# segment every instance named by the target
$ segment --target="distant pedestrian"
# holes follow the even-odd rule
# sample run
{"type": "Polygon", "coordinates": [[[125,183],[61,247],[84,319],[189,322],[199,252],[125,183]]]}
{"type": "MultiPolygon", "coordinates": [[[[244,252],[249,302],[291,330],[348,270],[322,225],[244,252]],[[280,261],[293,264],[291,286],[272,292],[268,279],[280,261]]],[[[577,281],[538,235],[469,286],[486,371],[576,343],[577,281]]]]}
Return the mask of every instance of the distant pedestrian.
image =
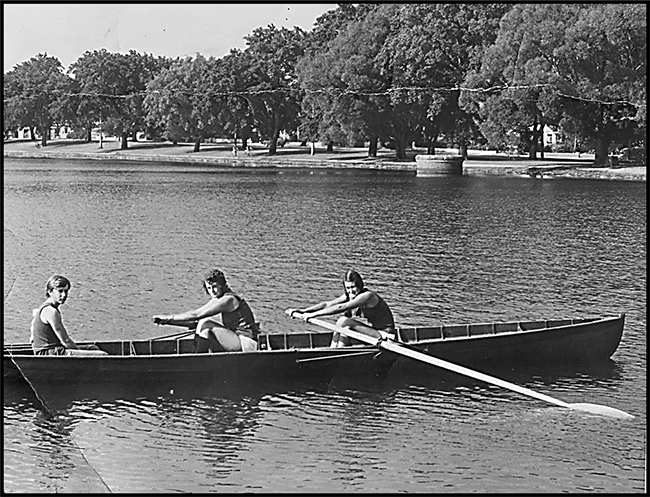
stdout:
{"type": "Polygon", "coordinates": [[[237,146],[235,145],[233,145],[232,150],[233,156],[236,157],[237,157],[237,146]]]}

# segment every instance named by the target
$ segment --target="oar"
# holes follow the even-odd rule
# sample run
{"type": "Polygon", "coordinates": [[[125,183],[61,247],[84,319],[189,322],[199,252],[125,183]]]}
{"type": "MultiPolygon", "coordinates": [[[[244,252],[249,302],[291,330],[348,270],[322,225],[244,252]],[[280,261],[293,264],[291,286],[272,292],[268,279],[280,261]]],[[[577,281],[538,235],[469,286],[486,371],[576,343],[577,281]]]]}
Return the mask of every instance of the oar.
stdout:
{"type": "Polygon", "coordinates": [[[389,340],[380,340],[350,329],[338,326],[316,318],[311,318],[307,321],[365,343],[376,346],[413,359],[417,360],[492,384],[541,400],[563,407],[575,410],[579,410],[595,414],[631,420],[634,416],[620,410],[606,406],[587,403],[568,403],[500,379],[446,361],[412,349],[402,344],[389,340]]]}
{"type": "Polygon", "coordinates": [[[190,329],[185,331],[175,333],[168,335],[160,336],[152,338],[151,340],[162,340],[172,338],[177,338],[195,333],[198,321],[199,320],[188,320],[183,322],[173,323],[166,323],[158,322],[154,321],[157,326],[161,325],[170,326],[174,326],[188,328],[190,329]]]}
{"type": "Polygon", "coordinates": [[[154,341],[167,339],[172,338],[178,338],[192,334],[196,333],[196,329],[191,329],[185,331],[168,335],[155,337],[151,339],[150,340],[154,341]]]}

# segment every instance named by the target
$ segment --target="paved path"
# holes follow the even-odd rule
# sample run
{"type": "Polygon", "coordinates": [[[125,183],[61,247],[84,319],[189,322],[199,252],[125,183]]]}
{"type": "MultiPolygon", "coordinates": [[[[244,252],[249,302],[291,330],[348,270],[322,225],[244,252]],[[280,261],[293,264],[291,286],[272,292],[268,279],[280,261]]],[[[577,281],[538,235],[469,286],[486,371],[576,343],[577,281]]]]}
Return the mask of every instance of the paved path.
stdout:
{"type": "MultiPolygon", "coordinates": [[[[51,141],[46,147],[41,147],[35,142],[23,140],[5,141],[3,148],[4,157],[88,159],[97,160],[114,160],[160,162],[172,162],[237,167],[266,168],[356,168],[416,172],[416,162],[412,159],[419,151],[408,150],[409,161],[395,161],[393,150],[381,150],[376,158],[368,158],[366,149],[354,148],[343,148],[330,152],[318,148],[316,155],[310,155],[309,148],[296,145],[278,149],[277,155],[269,157],[267,149],[255,144],[250,152],[240,151],[234,157],[231,144],[202,144],[200,152],[194,153],[191,144],[172,145],[166,142],[130,142],[127,150],[121,150],[119,141],[104,141],[100,150],[97,142],[86,143],[78,141],[64,140],[51,141]]],[[[463,175],[512,175],[539,178],[583,178],[646,181],[646,166],[617,168],[593,168],[593,156],[578,157],[574,154],[546,154],[545,159],[531,160],[523,157],[515,158],[491,152],[469,151],[469,158],[463,163],[463,175]]]]}

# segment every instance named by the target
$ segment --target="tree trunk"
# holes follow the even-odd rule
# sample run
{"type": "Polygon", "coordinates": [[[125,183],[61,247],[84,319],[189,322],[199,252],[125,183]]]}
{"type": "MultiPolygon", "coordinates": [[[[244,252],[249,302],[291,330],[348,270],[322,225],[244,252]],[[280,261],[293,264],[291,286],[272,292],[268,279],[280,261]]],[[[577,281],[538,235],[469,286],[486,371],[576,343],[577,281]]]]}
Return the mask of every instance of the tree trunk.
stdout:
{"type": "Polygon", "coordinates": [[[328,141],[326,150],[327,150],[328,153],[332,153],[333,151],[333,141],[328,141]]]}
{"type": "Polygon", "coordinates": [[[128,133],[126,132],[122,132],[121,135],[121,149],[123,150],[128,149],[128,133]]]}
{"type": "Polygon", "coordinates": [[[274,131],[274,132],[269,145],[269,156],[276,155],[277,151],[277,143],[279,136],[280,131],[279,128],[275,130],[274,131]]]}
{"type": "Polygon", "coordinates": [[[533,131],[527,136],[528,140],[529,159],[537,159],[537,148],[539,132],[538,133],[537,125],[533,125],[533,131]]]}
{"type": "Polygon", "coordinates": [[[137,135],[137,130],[133,130],[132,135],[132,141],[134,142],[138,142],[137,135]]]}
{"type": "Polygon", "coordinates": [[[194,142],[193,152],[199,152],[202,139],[201,137],[197,137],[194,142]]]}
{"type": "Polygon", "coordinates": [[[597,138],[595,148],[595,152],[594,165],[606,165],[608,162],[608,154],[610,142],[609,138],[601,136],[597,138]]]}
{"type": "Polygon", "coordinates": [[[427,155],[435,155],[435,146],[436,138],[431,138],[433,139],[430,139],[427,145],[427,155]]]}
{"type": "Polygon", "coordinates": [[[378,149],[378,137],[373,135],[374,136],[371,136],[369,140],[369,144],[368,157],[375,158],[377,157],[378,149]]]}
{"type": "Polygon", "coordinates": [[[407,137],[404,133],[403,135],[399,137],[396,141],[396,160],[406,160],[407,137]]]}
{"type": "Polygon", "coordinates": [[[427,155],[436,155],[435,145],[437,141],[439,134],[437,130],[432,136],[431,136],[427,145],[427,155]]]}
{"type": "Polygon", "coordinates": [[[595,138],[595,153],[594,164],[600,166],[609,164],[609,150],[612,143],[612,137],[615,136],[617,127],[615,123],[608,120],[605,116],[604,110],[601,105],[601,117],[599,126],[595,138]]]}
{"type": "Polygon", "coordinates": [[[41,147],[46,147],[49,136],[49,127],[42,126],[40,127],[41,133],[41,147]]]}
{"type": "Polygon", "coordinates": [[[459,146],[459,155],[463,157],[464,161],[468,159],[468,147],[467,142],[463,141],[459,146]]]}
{"type": "Polygon", "coordinates": [[[86,142],[89,143],[92,141],[92,125],[88,125],[86,129],[86,142]]]}

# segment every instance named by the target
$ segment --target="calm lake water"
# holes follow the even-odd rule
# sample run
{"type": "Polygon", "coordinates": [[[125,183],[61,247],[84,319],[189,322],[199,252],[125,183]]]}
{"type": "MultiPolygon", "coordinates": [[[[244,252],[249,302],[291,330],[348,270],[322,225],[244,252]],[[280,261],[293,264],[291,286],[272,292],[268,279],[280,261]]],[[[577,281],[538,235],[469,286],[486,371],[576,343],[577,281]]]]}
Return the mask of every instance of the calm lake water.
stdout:
{"type": "Polygon", "coordinates": [[[391,304],[398,326],[628,314],[623,339],[611,362],[587,369],[515,370],[502,378],[568,402],[591,402],[615,407],[636,415],[630,422],[569,411],[505,390],[461,377],[391,378],[368,385],[352,381],[320,385],[282,384],[225,391],[199,385],[171,392],[165,387],[125,392],[103,389],[56,398],[56,418],[47,419],[31,391],[23,384],[4,384],[4,491],[9,492],[527,492],[642,492],[646,491],[646,183],[635,182],[463,177],[419,178],[401,173],[357,171],[241,170],[158,164],[4,159],[4,343],[28,342],[31,310],[43,301],[44,283],[51,274],[64,274],[73,282],[70,298],[62,309],[64,322],[76,340],[147,338],[174,332],[175,328],[154,327],[150,316],[195,308],[205,302],[200,279],[209,267],[223,268],[233,289],[246,296],[265,332],[302,331],[311,327],[286,317],[284,310],[340,295],[344,270],[355,268],[391,304]]]}

